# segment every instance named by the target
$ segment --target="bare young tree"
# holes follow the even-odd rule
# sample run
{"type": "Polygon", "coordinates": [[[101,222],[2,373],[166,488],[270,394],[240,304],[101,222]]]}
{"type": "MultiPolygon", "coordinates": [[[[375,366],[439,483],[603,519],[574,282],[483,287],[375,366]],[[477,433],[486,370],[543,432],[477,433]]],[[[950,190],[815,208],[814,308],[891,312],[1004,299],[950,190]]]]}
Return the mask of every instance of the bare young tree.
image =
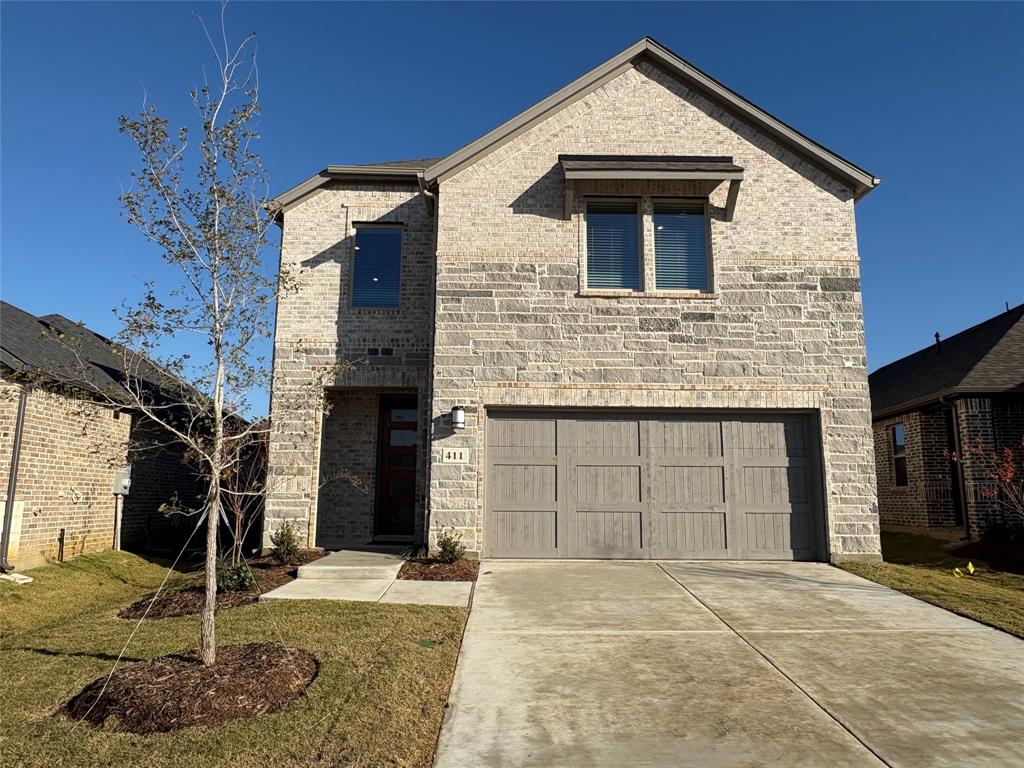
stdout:
{"type": "Polygon", "coordinates": [[[222,5],[220,33],[215,40],[200,17],[217,66],[211,77],[190,93],[198,125],[176,129],[149,103],[135,117],[121,116],[120,131],[132,140],[140,152],[140,167],[131,174],[132,184],[121,196],[124,214],[156,248],[178,279],[147,282],[142,299],[118,312],[124,328],[117,340],[127,359],[119,393],[136,410],[183,444],[209,480],[202,510],[206,514],[205,599],[201,620],[201,659],[206,665],[216,662],[215,632],[217,533],[227,490],[221,478],[237,476],[244,451],[267,422],[248,423],[237,416],[246,411],[248,394],[266,385],[267,362],[252,349],[272,332],[271,312],[279,286],[261,258],[272,221],[267,209],[269,197],[267,173],[256,150],[259,89],[253,34],[236,44],[228,41],[222,5]],[[164,354],[185,336],[205,345],[204,355],[164,354]],[[153,372],[145,360],[154,360],[166,375],[156,392],[152,386],[153,372]],[[181,380],[190,381],[194,387],[181,387],[181,380]]]}

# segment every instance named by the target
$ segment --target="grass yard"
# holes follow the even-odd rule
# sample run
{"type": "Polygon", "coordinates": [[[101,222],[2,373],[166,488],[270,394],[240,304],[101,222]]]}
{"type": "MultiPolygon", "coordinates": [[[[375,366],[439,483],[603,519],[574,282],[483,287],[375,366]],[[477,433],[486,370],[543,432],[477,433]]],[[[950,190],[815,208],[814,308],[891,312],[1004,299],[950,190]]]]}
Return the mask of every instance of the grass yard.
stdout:
{"type": "Polygon", "coordinates": [[[915,534],[882,532],[883,563],[844,562],[841,567],[851,572],[949,610],[1024,638],[1024,576],[997,571],[979,559],[971,559],[976,570],[973,576],[966,575],[967,558],[951,554],[949,542],[915,534]],[[958,567],[966,574],[958,579],[952,570],[958,567]]]}
{"type": "MultiPolygon", "coordinates": [[[[5,707],[0,723],[0,766],[143,766],[147,768],[216,766],[282,768],[290,766],[430,766],[467,614],[466,609],[361,603],[286,601],[233,608],[218,613],[218,638],[221,643],[276,641],[311,651],[321,661],[320,673],[304,696],[275,713],[216,726],[146,736],[98,731],[71,722],[56,711],[89,681],[107,673],[135,623],[117,617],[118,610],[159,584],[167,569],[127,553],[106,553],[29,571],[36,581],[23,587],[0,582],[0,694],[5,707]]],[[[198,617],[145,621],[128,650],[127,660],[145,659],[198,646],[198,617]]]]}

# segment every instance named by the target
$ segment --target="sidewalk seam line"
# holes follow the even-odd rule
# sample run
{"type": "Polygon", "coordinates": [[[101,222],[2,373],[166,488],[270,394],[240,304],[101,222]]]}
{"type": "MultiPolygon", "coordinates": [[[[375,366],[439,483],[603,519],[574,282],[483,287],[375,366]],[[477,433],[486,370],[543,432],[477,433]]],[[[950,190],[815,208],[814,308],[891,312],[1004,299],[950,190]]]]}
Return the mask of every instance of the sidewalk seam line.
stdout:
{"type": "Polygon", "coordinates": [[[884,758],[875,749],[870,746],[838,717],[788,674],[769,656],[750,641],[709,605],[702,600],[681,581],[658,563],[658,567],[674,582],[727,627],[745,644],[788,681],[808,699],[884,765],[890,768],[894,768],[893,764],[884,758]]]}

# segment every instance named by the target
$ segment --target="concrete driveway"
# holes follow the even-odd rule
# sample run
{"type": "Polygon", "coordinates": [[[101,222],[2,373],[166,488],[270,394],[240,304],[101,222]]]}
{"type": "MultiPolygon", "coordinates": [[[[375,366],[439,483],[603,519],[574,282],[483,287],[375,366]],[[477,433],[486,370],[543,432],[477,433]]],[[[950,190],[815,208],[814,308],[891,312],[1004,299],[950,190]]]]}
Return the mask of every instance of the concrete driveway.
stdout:
{"type": "Polygon", "coordinates": [[[438,768],[517,766],[1018,766],[1024,756],[1024,641],[822,564],[488,561],[482,567],[435,763],[438,768]]]}

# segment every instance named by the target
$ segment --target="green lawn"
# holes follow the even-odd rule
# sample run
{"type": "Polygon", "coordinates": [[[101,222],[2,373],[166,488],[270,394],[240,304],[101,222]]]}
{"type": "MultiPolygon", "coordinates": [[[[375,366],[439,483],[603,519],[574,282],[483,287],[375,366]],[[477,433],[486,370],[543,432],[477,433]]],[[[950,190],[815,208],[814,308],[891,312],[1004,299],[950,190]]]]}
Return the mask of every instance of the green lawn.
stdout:
{"type": "Polygon", "coordinates": [[[976,573],[967,576],[968,558],[953,555],[950,542],[915,534],[882,532],[883,563],[844,562],[841,567],[851,572],[918,598],[1024,638],[1024,576],[996,571],[982,560],[972,559],[976,573]],[[959,568],[966,574],[958,579],[953,572],[953,568],[959,568]]]}
{"type": "MultiPolygon", "coordinates": [[[[56,711],[88,682],[107,673],[135,623],[116,618],[119,609],[158,585],[167,569],[126,553],[108,553],[32,570],[33,584],[18,586],[0,582],[0,694],[4,713],[0,720],[0,766],[218,766],[276,768],[291,766],[430,766],[466,617],[466,609],[338,602],[286,601],[230,609],[217,614],[220,643],[279,640],[312,651],[321,661],[320,675],[303,697],[278,712],[209,729],[199,728],[148,736],[97,731],[68,721],[56,711]]],[[[198,645],[196,617],[145,621],[128,651],[128,659],[147,659],[198,645]]]]}

